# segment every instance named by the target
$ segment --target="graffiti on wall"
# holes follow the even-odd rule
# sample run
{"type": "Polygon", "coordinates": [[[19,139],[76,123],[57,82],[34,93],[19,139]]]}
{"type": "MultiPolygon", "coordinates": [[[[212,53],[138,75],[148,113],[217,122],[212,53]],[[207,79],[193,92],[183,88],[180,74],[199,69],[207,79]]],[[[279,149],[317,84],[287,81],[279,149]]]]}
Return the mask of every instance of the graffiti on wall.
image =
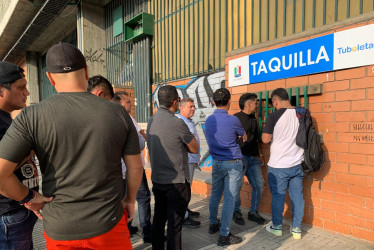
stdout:
{"type": "Polygon", "coordinates": [[[106,62],[102,59],[104,58],[103,53],[104,53],[102,49],[97,50],[96,48],[95,50],[91,48],[87,50],[86,48],[85,53],[85,58],[87,62],[97,63],[101,63],[106,62]]]}
{"type": "MultiPolygon", "coordinates": [[[[212,159],[209,153],[207,142],[205,136],[205,122],[206,118],[214,112],[215,108],[213,104],[213,95],[214,91],[222,87],[225,87],[225,77],[224,72],[219,72],[207,76],[197,77],[192,78],[188,83],[184,85],[176,86],[178,93],[181,98],[185,98],[188,97],[192,98],[195,102],[196,109],[195,114],[192,118],[195,124],[200,141],[200,152],[201,156],[199,166],[200,164],[200,168],[211,168],[212,164],[212,159]]],[[[156,111],[159,105],[157,96],[159,87],[164,86],[159,84],[152,93],[154,110],[156,111]]]]}

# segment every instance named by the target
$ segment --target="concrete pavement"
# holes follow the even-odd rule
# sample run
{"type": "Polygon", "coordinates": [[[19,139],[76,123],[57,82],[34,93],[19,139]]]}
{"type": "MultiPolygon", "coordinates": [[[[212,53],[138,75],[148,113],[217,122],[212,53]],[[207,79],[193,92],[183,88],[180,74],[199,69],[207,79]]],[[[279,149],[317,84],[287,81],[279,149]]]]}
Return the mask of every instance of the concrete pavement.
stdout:
{"type": "MultiPolygon", "coordinates": [[[[246,223],[242,227],[233,222],[231,228],[231,232],[236,235],[243,237],[243,243],[227,247],[225,249],[317,249],[335,249],[339,250],[344,249],[374,249],[374,244],[350,237],[327,232],[319,229],[304,225],[302,227],[303,232],[301,240],[294,240],[289,232],[290,221],[284,220],[283,227],[283,237],[277,237],[267,232],[264,225],[259,225],[246,219],[248,209],[243,208],[242,211],[246,223]]],[[[195,229],[183,228],[182,236],[183,238],[183,249],[188,250],[196,250],[194,249],[208,250],[223,249],[216,245],[219,234],[217,233],[213,235],[208,234],[209,220],[208,221],[209,212],[208,205],[210,199],[196,195],[192,195],[192,199],[190,205],[190,209],[198,211],[202,214],[197,220],[201,220],[201,227],[195,229]]],[[[34,239],[34,248],[37,250],[45,249],[45,241],[42,232],[42,224],[39,220],[33,233],[34,239]]],[[[134,235],[131,240],[135,250],[152,249],[151,244],[143,244],[140,231],[138,234],[134,235]]],[[[133,226],[139,225],[137,213],[135,214],[133,226]]],[[[271,215],[262,214],[269,221],[271,215]]],[[[152,198],[152,212],[153,210],[153,196],[152,198]]]]}

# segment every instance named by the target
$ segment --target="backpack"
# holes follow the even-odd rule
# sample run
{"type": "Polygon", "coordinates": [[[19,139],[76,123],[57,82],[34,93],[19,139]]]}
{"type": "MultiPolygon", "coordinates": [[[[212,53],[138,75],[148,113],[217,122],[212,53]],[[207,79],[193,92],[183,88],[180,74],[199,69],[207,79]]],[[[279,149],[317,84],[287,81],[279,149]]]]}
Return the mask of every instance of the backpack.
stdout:
{"type": "Polygon", "coordinates": [[[301,107],[296,107],[296,113],[299,120],[299,128],[296,139],[296,144],[304,149],[304,160],[301,164],[302,170],[306,173],[317,171],[321,169],[325,161],[325,155],[323,150],[321,146],[321,142],[319,134],[317,133],[312,125],[312,121],[309,110],[301,107]]]}

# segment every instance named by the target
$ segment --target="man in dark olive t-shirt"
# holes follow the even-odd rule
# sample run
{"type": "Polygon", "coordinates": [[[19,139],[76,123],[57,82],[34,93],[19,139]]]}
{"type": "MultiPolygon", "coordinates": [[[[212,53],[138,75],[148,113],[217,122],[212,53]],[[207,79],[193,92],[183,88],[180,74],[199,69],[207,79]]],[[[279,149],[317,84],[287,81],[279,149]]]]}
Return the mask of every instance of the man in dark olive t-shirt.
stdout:
{"type": "Polygon", "coordinates": [[[56,89],[58,94],[30,107],[25,108],[17,117],[0,143],[0,193],[7,197],[20,201],[28,208],[40,216],[40,209],[43,209],[43,218],[47,248],[61,248],[132,249],[127,225],[127,215],[132,219],[136,194],[142,175],[142,167],[137,133],[129,115],[120,105],[106,101],[86,91],[88,76],[86,64],[83,54],[74,46],[62,42],[51,47],[47,54],[47,76],[56,89]],[[15,181],[11,169],[33,149],[38,156],[43,177],[43,195],[30,190],[19,182],[15,181]],[[121,201],[122,191],[121,157],[127,165],[128,188],[125,198],[121,201]]]}

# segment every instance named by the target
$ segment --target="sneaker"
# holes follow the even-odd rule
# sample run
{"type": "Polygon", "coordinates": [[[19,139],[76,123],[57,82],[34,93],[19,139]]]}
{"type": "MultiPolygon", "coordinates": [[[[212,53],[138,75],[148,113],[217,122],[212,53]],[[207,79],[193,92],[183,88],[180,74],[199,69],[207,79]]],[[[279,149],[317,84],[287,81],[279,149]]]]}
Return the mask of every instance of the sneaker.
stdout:
{"type": "Polygon", "coordinates": [[[210,224],[209,229],[209,234],[213,234],[219,231],[221,225],[219,220],[217,224],[210,224]]]}
{"type": "Polygon", "coordinates": [[[192,218],[198,218],[200,215],[200,213],[196,211],[193,211],[188,208],[187,207],[188,216],[192,218]]]}
{"type": "Polygon", "coordinates": [[[135,226],[134,228],[134,226],[130,226],[129,231],[130,232],[130,236],[131,236],[137,233],[138,229],[139,228],[135,226]]]}
{"type": "Polygon", "coordinates": [[[218,239],[217,245],[220,246],[224,246],[238,244],[242,242],[242,238],[237,236],[235,236],[230,233],[229,234],[228,236],[224,236],[220,235],[218,239]]]}
{"type": "Polygon", "coordinates": [[[183,225],[184,226],[191,228],[196,228],[200,226],[201,222],[193,220],[189,215],[185,220],[184,218],[183,225]]]}
{"type": "Polygon", "coordinates": [[[291,235],[292,233],[293,238],[297,240],[301,239],[301,229],[298,227],[292,227],[291,225],[290,230],[291,235]]]}
{"type": "Polygon", "coordinates": [[[261,225],[264,225],[266,222],[266,220],[262,217],[260,215],[257,210],[255,213],[249,212],[248,215],[248,220],[253,221],[261,225]]]}
{"type": "Polygon", "coordinates": [[[271,233],[278,237],[282,236],[282,225],[274,226],[272,222],[273,221],[269,222],[266,226],[266,230],[271,233]]]}
{"type": "Polygon", "coordinates": [[[236,212],[234,212],[233,217],[234,222],[239,225],[244,225],[245,223],[245,222],[242,217],[242,215],[240,211],[236,212]]]}

